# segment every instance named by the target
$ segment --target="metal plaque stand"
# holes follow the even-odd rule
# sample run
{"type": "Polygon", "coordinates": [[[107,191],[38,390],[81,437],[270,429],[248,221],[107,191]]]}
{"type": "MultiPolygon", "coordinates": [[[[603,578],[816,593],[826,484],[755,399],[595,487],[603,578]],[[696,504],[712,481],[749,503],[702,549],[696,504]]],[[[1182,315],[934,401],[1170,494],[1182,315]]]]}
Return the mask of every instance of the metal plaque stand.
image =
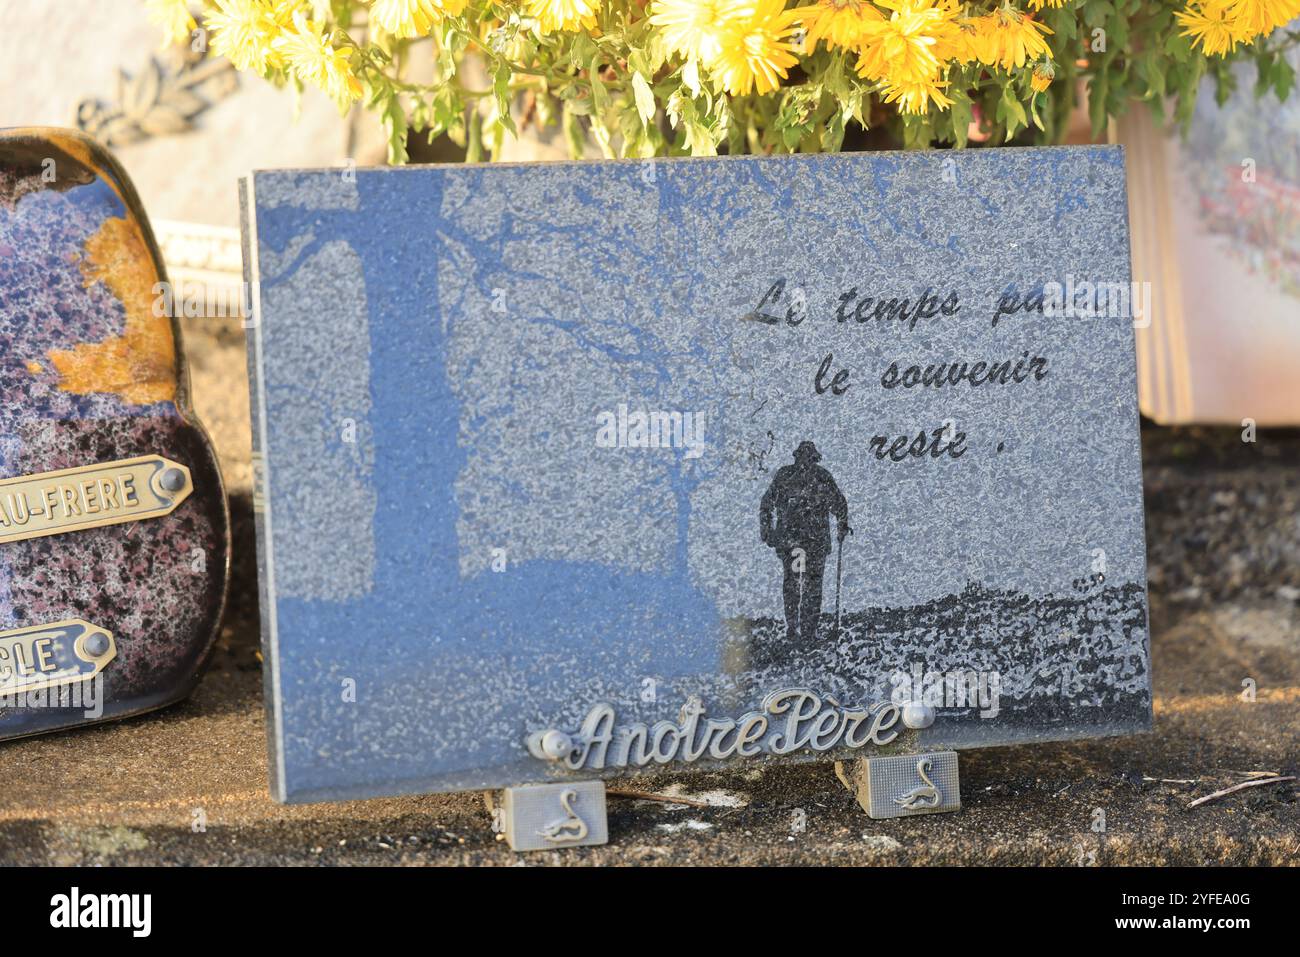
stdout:
{"type": "MultiPolygon", "coordinates": [[[[959,810],[961,805],[957,753],[951,751],[865,757],[835,763],[836,775],[872,819],[882,819],[959,810]]],[[[936,715],[932,706],[916,700],[906,703],[901,710],[901,719],[912,746],[917,745],[917,732],[933,725],[936,715]]]]}
{"type": "MultiPolygon", "coordinates": [[[[601,780],[579,780],[505,788],[498,798],[496,792],[484,792],[484,797],[495,828],[515,851],[553,850],[565,847],[602,845],[608,842],[605,783],[601,780]]],[[[954,750],[938,752],[886,755],[835,762],[836,775],[872,819],[882,819],[959,810],[961,806],[957,754],[954,750]]],[[[558,761],[574,752],[574,736],[554,729],[530,733],[526,742],[530,753],[540,759],[558,761]]],[[[902,746],[917,744],[915,733],[935,723],[934,708],[916,701],[903,705],[900,717],[909,737],[899,740],[902,746]]]]}
{"type": "Polygon", "coordinates": [[[515,851],[551,850],[568,847],[603,845],[608,842],[605,784],[598,779],[506,788],[501,793],[498,807],[493,791],[484,794],[494,821],[494,828],[503,833],[511,849],[515,851]]]}
{"type": "Polygon", "coordinates": [[[883,819],[960,810],[960,797],[957,753],[949,751],[864,758],[835,763],[836,775],[872,819],[883,819]]]}

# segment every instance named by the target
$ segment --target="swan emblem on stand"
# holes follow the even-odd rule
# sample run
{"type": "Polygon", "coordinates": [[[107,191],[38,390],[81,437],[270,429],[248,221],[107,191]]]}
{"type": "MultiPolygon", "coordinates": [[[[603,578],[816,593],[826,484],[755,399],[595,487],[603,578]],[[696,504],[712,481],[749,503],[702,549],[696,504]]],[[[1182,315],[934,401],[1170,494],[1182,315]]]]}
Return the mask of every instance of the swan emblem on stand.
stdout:
{"type": "Polygon", "coordinates": [[[552,843],[562,843],[582,840],[588,836],[589,829],[586,823],[573,809],[572,804],[577,798],[577,792],[572,789],[565,789],[560,796],[560,803],[567,816],[543,827],[536,833],[552,843]]]}
{"type": "Polygon", "coordinates": [[[895,799],[894,803],[907,810],[913,810],[925,807],[937,807],[941,800],[941,794],[928,775],[932,768],[932,764],[930,758],[922,758],[917,762],[916,771],[924,784],[895,799]]]}

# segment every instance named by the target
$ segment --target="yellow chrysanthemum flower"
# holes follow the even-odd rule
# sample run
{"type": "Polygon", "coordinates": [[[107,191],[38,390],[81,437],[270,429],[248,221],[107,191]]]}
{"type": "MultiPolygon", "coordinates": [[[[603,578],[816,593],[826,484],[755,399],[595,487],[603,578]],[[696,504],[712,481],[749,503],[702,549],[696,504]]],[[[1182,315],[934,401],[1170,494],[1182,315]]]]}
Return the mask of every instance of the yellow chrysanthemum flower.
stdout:
{"type": "Polygon", "coordinates": [[[161,27],[163,34],[162,46],[184,43],[190,38],[191,32],[196,28],[196,24],[188,9],[187,0],[146,0],[146,10],[149,21],[161,27]]]}
{"type": "Polygon", "coordinates": [[[819,0],[814,6],[801,8],[801,21],[806,31],[806,37],[809,51],[820,40],[825,40],[828,46],[836,46],[846,49],[856,49],[865,39],[867,25],[884,20],[883,14],[867,0],[819,0]]]}
{"type": "Polygon", "coordinates": [[[892,11],[889,18],[865,26],[857,71],[863,78],[886,81],[900,89],[907,84],[934,83],[946,62],[955,52],[959,39],[954,8],[940,0],[879,0],[879,5],[892,11]]]}
{"type": "Polygon", "coordinates": [[[1036,93],[1045,91],[1049,88],[1055,77],[1055,68],[1049,61],[1035,65],[1030,80],[1031,89],[1036,93]]]}
{"type": "Polygon", "coordinates": [[[1011,8],[1004,7],[983,17],[974,18],[975,30],[973,34],[965,34],[968,45],[968,53],[985,65],[999,67],[1006,70],[1023,67],[1026,62],[1049,56],[1050,52],[1042,34],[1052,34],[1050,28],[1011,8]]]}
{"type": "Polygon", "coordinates": [[[785,0],[740,0],[728,8],[718,31],[720,51],[708,68],[730,95],[746,95],[753,90],[761,95],[775,90],[797,61],[794,44],[790,40],[801,12],[796,9],[784,10],[785,0]]]}
{"type": "Polygon", "coordinates": [[[1181,35],[1192,37],[1192,46],[1200,45],[1206,55],[1221,56],[1232,50],[1239,41],[1236,34],[1236,25],[1229,15],[1226,3],[1203,3],[1191,5],[1186,10],[1175,12],[1175,18],[1183,28],[1181,35]]]}
{"type": "Polygon", "coordinates": [[[721,29],[729,18],[741,11],[741,6],[733,0],[654,0],[650,8],[650,23],[659,28],[669,52],[678,54],[686,59],[693,59],[707,66],[713,63],[721,51],[721,29]]]}
{"type": "Polygon", "coordinates": [[[560,31],[576,31],[583,28],[590,30],[596,27],[596,15],[599,5],[599,0],[526,0],[525,9],[527,15],[537,20],[539,29],[542,34],[560,31]]]}
{"type": "Polygon", "coordinates": [[[339,105],[340,111],[344,111],[351,102],[361,98],[363,86],[353,72],[350,63],[351,47],[334,47],[330,37],[325,36],[322,24],[307,20],[305,14],[300,11],[294,14],[292,27],[281,34],[274,42],[275,50],[283,57],[293,75],[303,82],[317,86],[339,105]]]}
{"type": "Polygon", "coordinates": [[[1072,1],[1070,0],[1028,0],[1028,6],[1034,10],[1040,10],[1044,7],[1053,8],[1059,8],[1072,1]]]}
{"type": "Polygon", "coordinates": [[[942,92],[946,82],[940,81],[937,76],[930,78],[893,83],[886,82],[881,90],[884,103],[896,103],[901,112],[920,115],[928,112],[930,101],[941,110],[952,106],[952,101],[942,92]]]}
{"type": "Polygon", "coordinates": [[[413,38],[427,36],[445,15],[457,16],[464,10],[468,0],[371,0],[371,18],[374,24],[387,33],[400,38],[413,38]]]}
{"type": "Polygon", "coordinates": [[[1300,4],[1292,0],[1215,0],[1212,4],[1202,2],[1201,7],[1213,6],[1225,8],[1228,18],[1232,21],[1234,39],[1244,43],[1266,34],[1300,16],[1300,4]]]}
{"type": "Polygon", "coordinates": [[[205,25],[211,33],[211,50],[214,55],[227,57],[238,70],[252,69],[260,74],[283,66],[283,59],[274,47],[275,40],[292,24],[293,3],[262,0],[214,0],[218,9],[205,13],[205,25]]]}

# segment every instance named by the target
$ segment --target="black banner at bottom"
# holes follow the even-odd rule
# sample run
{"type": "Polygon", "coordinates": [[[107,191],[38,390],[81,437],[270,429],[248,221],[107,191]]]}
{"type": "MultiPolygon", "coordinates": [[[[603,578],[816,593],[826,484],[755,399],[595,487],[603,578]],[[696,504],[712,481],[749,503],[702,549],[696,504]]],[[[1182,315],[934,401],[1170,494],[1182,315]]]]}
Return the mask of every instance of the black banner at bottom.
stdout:
{"type": "Polygon", "coordinates": [[[1293,935],[1300,871],[1273,869],[798,869],[546,869],[525,867],[458,871],[410,869],[10,869],[0,873],[5,904],[5,937],[11,946],[36,937],[73,943],[247,945],[251,938],[336,947],[351,939],[374,941],[376,934],[432,932],[431,945],[480,933],[495,946],[512,931],[524,939],[560,935],[589,940],[598,929],[619,936],[669,934],[678,946],[691,946],[695,933],[702,945],[724,928],[730,949],[742,938],[768,934],[774,923],[836,930],[862,924],[871,933],[899,934],[918,943],[968,931],[1011,933],[1022,927],[1039,939],[1047,921],[1052,939],[1085,942],[1100,938],[1183,941],[1192,934],[1227,948],[1254,931],[1293,935]]]}

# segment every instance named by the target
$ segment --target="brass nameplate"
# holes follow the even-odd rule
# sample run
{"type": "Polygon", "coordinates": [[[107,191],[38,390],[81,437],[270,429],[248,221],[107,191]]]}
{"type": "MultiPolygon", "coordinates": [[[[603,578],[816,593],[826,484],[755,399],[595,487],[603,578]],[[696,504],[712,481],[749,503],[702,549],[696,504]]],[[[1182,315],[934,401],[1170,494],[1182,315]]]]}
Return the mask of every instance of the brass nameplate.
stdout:
{"type": "Polygon", "coordinates": [[[109,631],[81,619],[67,619],[60,621],[0,632],[0,695],[9,695],[79,682],[98,675],[117,653],[113,636],[109,631]]]}
{"type": "Polygon", "coordinates": [[[168,515],[188,497],[193,487],[189,468],[159,456],[144,456],[135,458],[13,478],[0,481],[0,543],[29,539],[168,515]]]}

